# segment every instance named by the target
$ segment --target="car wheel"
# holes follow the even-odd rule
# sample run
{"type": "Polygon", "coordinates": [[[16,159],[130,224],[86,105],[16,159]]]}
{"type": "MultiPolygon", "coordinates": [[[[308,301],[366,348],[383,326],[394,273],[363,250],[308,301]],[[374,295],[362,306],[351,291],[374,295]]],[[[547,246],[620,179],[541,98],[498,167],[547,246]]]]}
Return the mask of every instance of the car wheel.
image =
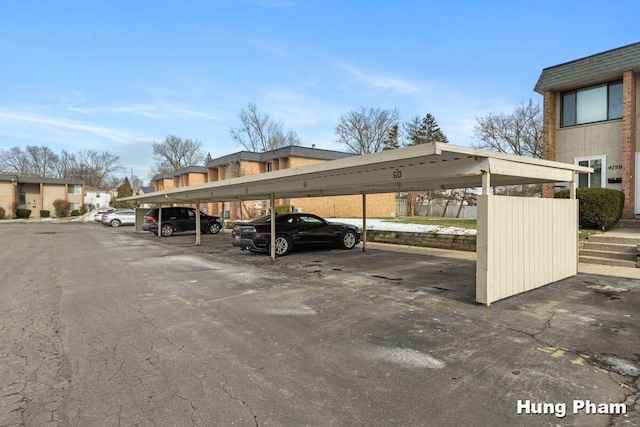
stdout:
{"type": "Polygon", "coordinates": [[[172,235],[174,231],[173,227],[169,224],[163,224],[161,228],[161,236],[166,237],[168,237],[172,235]]]}
{"type": "Polygon", "coordinates": [[[357,243],[357,237],[355,232],[351,231],[347,231],[342,234],[341,241],[341,247],[344,249],[350,249],[354,248],[357,243]]]}
{"type": "Polygon", "coordinates": [[[113,227],[119,227],[121,225],[121,221],[117,219],[113,219],[112,221],[111,219],[110,226],[113,227]]]}
{"type": "Polygon", "coordinates": [[[275,239],[275,252],[276,256],[283,256],[289,253],[291,249],[292,245],[290,238],[284,235],[277,235],[275,239]]]}
{"type": "Polygon", "coordinates": [[[207,230],[209,233],[214,234],[218,234],[220,231],[220,225],[216,222],[212,222],[209,226],[207,230]]]}

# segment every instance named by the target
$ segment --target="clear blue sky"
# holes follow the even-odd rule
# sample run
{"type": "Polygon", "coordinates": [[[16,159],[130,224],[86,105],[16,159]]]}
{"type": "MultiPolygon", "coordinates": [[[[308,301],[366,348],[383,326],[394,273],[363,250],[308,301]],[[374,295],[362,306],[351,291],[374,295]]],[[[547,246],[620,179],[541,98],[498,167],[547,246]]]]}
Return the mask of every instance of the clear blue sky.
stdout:
{"type": "Polygon", "coordinates": [[[542,99],[532,90],[543,68],[640,41],[640,1],[452,1],[246,0],[124,1],[4,0],[0,5],[0,149],[28,145],[47,146],[58,153],[63,149],[73,153],[88,149],[109,152],[120,157],[124,175],[132,172],[147,181],[153,160],[151,144],[171,135],[202,141],[204,150],[216,158],[242,149],[229,138],[229,128],[238,125],[237,112],[253,101],[259,109],[297,132],[303,145],[342,151],[333,132],[341,114],[362,107],[398,109],[402,122],[431,113],[452,144],[471,145],[476,119],[491,113],[510,112],[521,101],[542,99]]]}

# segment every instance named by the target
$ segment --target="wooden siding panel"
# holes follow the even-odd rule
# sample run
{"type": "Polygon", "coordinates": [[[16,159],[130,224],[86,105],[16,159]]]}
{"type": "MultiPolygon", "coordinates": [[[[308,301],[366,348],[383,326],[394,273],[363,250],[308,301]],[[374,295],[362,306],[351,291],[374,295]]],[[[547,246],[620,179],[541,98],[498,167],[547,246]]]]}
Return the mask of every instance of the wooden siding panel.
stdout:
{"type": "Polygon", "coordinates": [[[498,196],[478,196],[478,241],[476,300],[487,305],[498,300],[534,289],[570,276],[577,274],[577,212],[578,204],[576,200],[545,199],[498,196]]]}

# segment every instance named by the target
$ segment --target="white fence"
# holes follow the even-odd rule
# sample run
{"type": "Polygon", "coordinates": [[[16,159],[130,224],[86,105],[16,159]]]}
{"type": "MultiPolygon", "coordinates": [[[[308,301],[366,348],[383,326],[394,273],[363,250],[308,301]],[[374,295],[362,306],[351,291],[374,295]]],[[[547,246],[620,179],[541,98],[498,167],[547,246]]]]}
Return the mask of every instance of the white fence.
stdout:
{"type": "Polygon", "coordinates": [[[445,206],[437,205],[424,205],[420,208],[419,215],[424,216],[446,217],[450,218],[473,219],[477,219],[477,206],[462,206],[450,204],[447,208],[445,214],[445,206]],[[458,212],[460,209],[459,215],[458,217],[458,212]]]}

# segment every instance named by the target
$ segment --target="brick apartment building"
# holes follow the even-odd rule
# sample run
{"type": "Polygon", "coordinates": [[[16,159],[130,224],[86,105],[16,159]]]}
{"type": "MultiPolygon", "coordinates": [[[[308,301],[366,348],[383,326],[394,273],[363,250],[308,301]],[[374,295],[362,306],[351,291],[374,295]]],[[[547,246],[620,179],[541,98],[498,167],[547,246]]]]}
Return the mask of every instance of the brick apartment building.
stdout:
{"type": "MultiPolygon", "coordinates": [[[[623,218],[631,219],[640,214],[640,197],[635,196],[640,190],[640,154],[640,99],[637,95],[640,89],[637,74],[640,70],[640,42],[543,69],[534,90],[543,96],[545,159],[592,167],[596,172],[579,176],[577,181],[579,187],[605,187],[623,191],[625,195],[623,218]]],[[[544,190],[544,196],[552,196],[553,188],[547,185],[544,190]]]]}
{"type": "Polygon", "coordinates": [[[80,210],[83,204],[85,189],[84,181],[76,179],[61,179],[17,176],[8,174],[0,174],[0,206],[4,209],[6,217],[11,214],[13,204],[18,202],[17,209],[31,209],[31,218],[40,218],[40,210],[49,210],[51,216],[55,216],[55,209],[52,203],[59,198],[70,202],[72,210],[80,210]]]}
{"type": "MultiPolygon", "coordinates": [[[[220,181],[237,177],[252,175],[324,162],[352,156],[353,154],[336,151],[296,146],[290,146],[260,153],[243,151],[210,160],[205,167],[192,166],[176,170],[172,173],[153,176],[152,183],[155,191],[159,191],[216,181],[220,181]]],[[[342,196],[284,199],[275,200],[276,206],[288,205],[293,211],[308,212],[327,217],[357,217],[362,215],[362,196],[342,196]]],[[[234,220],[252,218],[266,213],[270,206],[268,200],[253,200],[249,201],[209,203],[205,208],[209,214],[221,216],[234,220]]],[[[395,193],[367,195],[367,215],[373,217],[387,217],[395,215],[396,207],[395,193]]]]}

